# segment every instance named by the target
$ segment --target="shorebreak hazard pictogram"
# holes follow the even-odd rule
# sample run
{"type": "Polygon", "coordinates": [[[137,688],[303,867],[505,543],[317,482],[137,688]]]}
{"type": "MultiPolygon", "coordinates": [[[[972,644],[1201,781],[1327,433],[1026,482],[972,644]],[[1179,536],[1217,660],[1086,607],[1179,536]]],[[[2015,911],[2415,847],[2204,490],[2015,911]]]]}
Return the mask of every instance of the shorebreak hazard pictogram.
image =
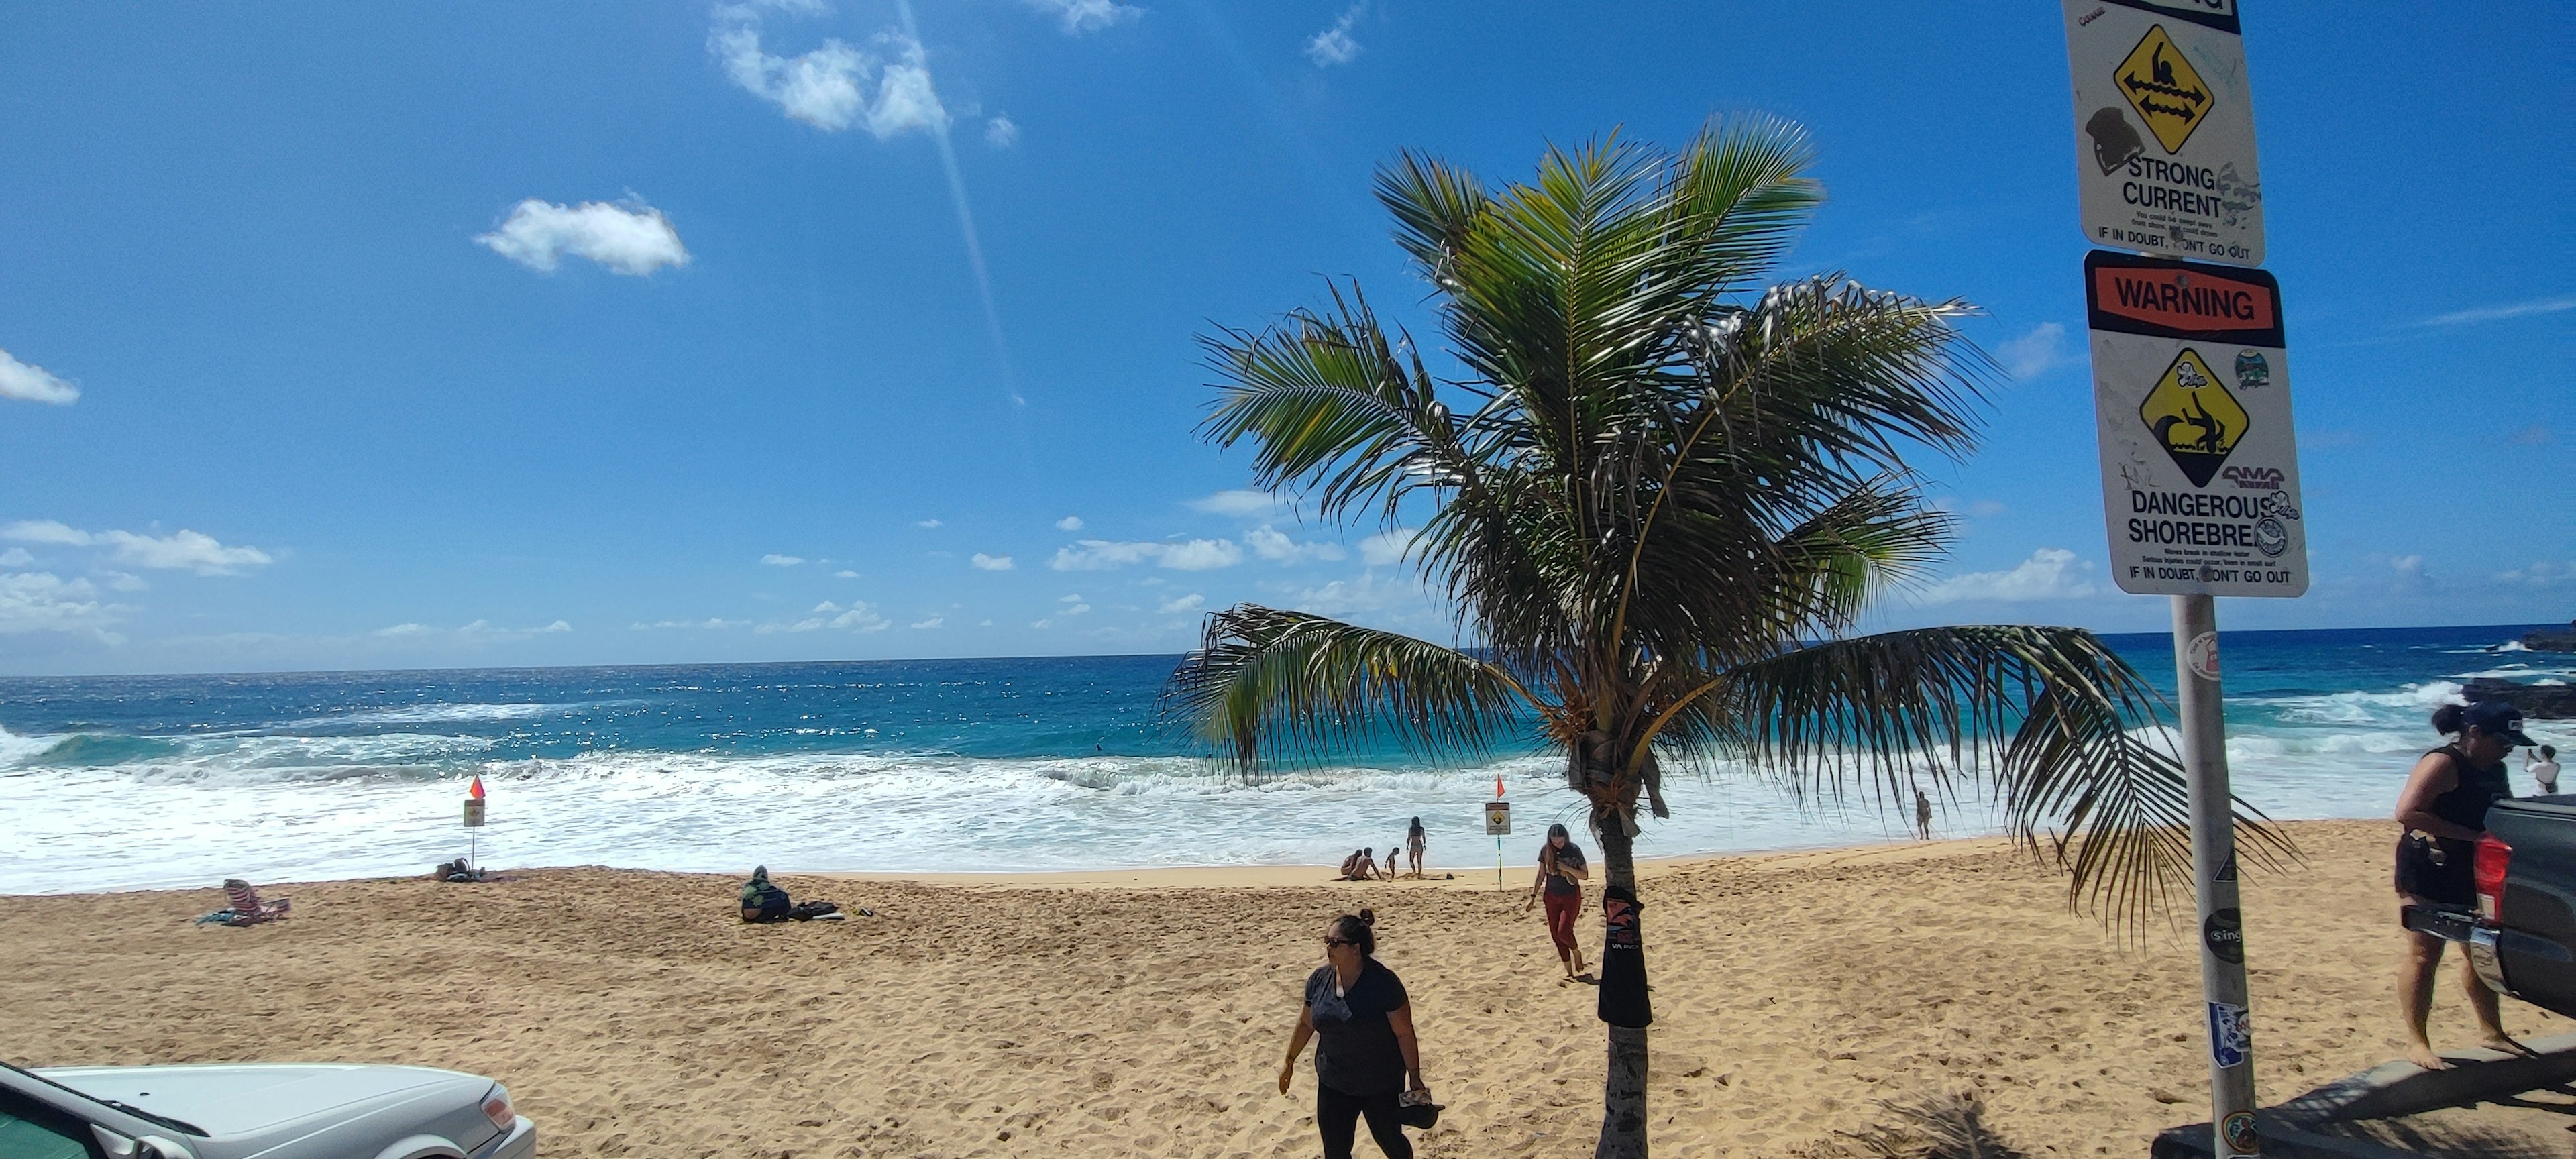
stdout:
{"type": "Polygon", "coordinates": [[[2141,404],[2139,413],[2165,451],[2195,486],[2206,486],[2244,435],[2250,422],[2247,413],[2196,351],[2186,347],[2176,357],[2141,404]]]}
{"type": "Polygon", "coordinates": [[[2160,23],[2151,28],[2114,72],[2116,87],[2169,155],[2177,152],[2205,119],[2214,99],[2208,88],[2160,23]]]}

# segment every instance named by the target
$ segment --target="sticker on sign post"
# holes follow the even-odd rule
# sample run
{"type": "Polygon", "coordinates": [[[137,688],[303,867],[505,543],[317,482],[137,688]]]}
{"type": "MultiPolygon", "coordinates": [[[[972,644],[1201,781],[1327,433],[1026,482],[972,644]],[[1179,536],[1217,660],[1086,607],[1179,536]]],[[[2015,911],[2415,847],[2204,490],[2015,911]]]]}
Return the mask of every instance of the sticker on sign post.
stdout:
{"type": "Polygon", "coordinates": [[[2074,100],[2082,229],[2094,245],[2247,266],[2260,265],[2264,256],[2263,211],[2250,99],[2235,0],[2064,0],[2074,100]]]}
{"type": "Polygon", "coordinates": [[[2308,587],[2308,569],[2278,288],[2266,272],[2098,252],[2086,256],[2085,271],[2102,479],[2113,579],[2130,593],[2296,597],[2308,587]]]}

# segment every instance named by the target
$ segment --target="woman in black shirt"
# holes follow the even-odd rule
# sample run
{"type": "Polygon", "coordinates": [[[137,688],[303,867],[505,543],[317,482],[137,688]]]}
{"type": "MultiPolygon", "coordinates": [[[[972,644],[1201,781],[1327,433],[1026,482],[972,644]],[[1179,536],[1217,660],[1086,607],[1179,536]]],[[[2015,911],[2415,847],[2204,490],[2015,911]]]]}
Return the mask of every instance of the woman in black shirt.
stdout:
{"type": "MultiPolygon", "coordinates": [[[[2433,715],[2434,728],[2457,739],[2422,756],[2410,773],[2394,813],[2402,828],[2395,856],[2395,883],[2402,903],[2464,910],[2476,905],[2472,873],[2476,844],[2486,833],[2485,816],[2492,803],[2511,796],[2504,760],[2513,747],[2532,744],[2520,730],[2521,714],[2504,702],[2488,701],[2462,708],[2447,705],[2433,715]]],[[[2435,975],[2446,943],[2440,936],[2405,930],[2407,950],[2400,963],[2397,990],[2406,1025],[2408,1059],[2427,1070],[2449,1066],[2432,1048],[2426,1031],[2435,975]]],[[[2500,1027],[2498,995],[2480,979],[2464,953],[2462,981],[2481,1029],[2481,1045],[2511,1053],[2528,1053],[2500,1027]]]]}
{"type": "Polygon", "coordinates": [[[1308,977],[1303,1005],[1277,1082],[1282,1095],[1289,1093],[1296,1061],[1311,1038],[1319,1038],[1315,1064],[1317,1080],[1316,1118],[1325,1159],[1351,1159],[1359,1117],[1365,1116],[1372,1136],[1387,1159],[1410,1159],[1414,1152],[1399,1123],[1401,1094],[1408,1089],[1426,1093],[1408,996],[1400,978],[1374,959],[1373,912],[1363,909],[1359,915],[1343,915],[1329,924],[1324,934],[1327,962],[1308,977]]]}

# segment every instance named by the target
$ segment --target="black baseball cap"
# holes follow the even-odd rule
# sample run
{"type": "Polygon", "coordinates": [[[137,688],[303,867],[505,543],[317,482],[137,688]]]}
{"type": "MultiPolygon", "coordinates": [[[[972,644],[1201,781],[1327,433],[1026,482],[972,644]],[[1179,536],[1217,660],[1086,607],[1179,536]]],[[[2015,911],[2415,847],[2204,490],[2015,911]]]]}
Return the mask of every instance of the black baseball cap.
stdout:
{"type": "Polygon", "coordinates": [[[2485,734],[2498,737],[2516,747],[2532,747],[2537,743],[2521,731],[2523,716],[2520,710],[2507,702],[2499,700],[2487,700],[2473,703],[2466,707],[2463,718],[2465,724],[2476,727],[2485,734]]]}

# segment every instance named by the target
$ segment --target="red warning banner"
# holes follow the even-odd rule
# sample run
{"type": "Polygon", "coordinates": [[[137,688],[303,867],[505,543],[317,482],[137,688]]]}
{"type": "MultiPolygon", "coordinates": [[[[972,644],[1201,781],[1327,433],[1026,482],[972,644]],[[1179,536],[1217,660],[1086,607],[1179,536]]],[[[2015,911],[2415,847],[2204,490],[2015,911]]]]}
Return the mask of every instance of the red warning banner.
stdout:
{"type": "Polygon", "coordinates": [[[2097,251],[2088,255],[2084,266],[2091,328],[2155,336],[2227,339],[2257,346],[2284,348],[2277,282],[2266,272],[2170,259],[2146,258],[2097,251]]]}

